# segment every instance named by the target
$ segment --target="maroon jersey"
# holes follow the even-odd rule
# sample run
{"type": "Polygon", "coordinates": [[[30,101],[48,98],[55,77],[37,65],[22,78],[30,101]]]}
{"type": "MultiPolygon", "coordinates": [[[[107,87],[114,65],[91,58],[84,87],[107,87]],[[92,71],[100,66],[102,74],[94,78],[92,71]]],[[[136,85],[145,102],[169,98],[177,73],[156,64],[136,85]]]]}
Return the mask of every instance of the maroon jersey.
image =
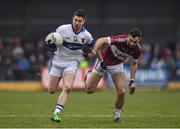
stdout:
{"type": "Polygon", "coordinates": [[[129,56],[133,57],[133,59],[137,60],[139,57],[141,53],[141,50],[140,45],[137,45],[133,47],[130,47],[127,42],[127,37],[129,36],[125,35],[119,35],[115,36],[111,36],[110,38],[111,42],[109,43],[112,45],[110,45],[106,48],[102,50],[102,56],[105,63],[105,64],[109,66],[119,64],[124,62],[129,56]]]}

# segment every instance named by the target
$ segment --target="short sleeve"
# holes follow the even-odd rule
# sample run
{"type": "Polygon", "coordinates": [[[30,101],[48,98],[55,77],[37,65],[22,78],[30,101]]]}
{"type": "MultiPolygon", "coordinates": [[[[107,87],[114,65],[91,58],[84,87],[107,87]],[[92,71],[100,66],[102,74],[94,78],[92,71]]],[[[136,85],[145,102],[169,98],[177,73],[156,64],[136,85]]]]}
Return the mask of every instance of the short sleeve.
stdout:
{"type": "Polygon", "coordinates": [[[61,33],[62,33],[63,29],[64,31],[65,25],[63,25],[59,26],[56,30],[56,32],[61,33]]]}
{"type": "Polygon", "coordinates": [[[107,37],[108,39],[108,44],[111,44],[111,37],[107,37]]]}

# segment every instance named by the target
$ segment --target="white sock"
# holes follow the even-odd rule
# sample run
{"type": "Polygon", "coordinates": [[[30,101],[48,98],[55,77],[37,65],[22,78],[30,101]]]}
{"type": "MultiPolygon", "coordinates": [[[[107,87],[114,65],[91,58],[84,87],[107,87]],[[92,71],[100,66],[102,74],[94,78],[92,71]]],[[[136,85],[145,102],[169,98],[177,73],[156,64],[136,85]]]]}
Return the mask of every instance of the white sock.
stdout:
{"type": "Polygon", "coordinates": [[[60,104],[57,104],[56,106],[56,110],[55,108],[54,114],[58,114],[63,110],[64,106],[60,104]]]}
{"type": "Polygon", "coordinates": [[[115,113],[115,117],[120,117],[121,113],[121,110],[116,108],[115,111],[114,115],[115,113]]]}
{"type": "Polygon", "coordinates": [[[61,110],[56,108],[54,112],[54,114],[58,114],[62,111],[61,110]]]}

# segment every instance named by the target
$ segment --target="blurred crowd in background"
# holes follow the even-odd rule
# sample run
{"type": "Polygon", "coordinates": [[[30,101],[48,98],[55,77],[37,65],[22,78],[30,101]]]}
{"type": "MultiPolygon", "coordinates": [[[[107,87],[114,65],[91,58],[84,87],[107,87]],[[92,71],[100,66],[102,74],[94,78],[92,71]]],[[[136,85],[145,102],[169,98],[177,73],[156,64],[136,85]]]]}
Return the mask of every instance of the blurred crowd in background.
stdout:
{"type": "MultiPolygon", "coordinates": [[[[13,37],[0,38],[0,80],[2,81],[35,80],[39,80],[40,78],[38,75],[38,73],[42,67],[47,67],[53,55],[53,51],[49,49],[44,46],[44,37],[40,38],[36,38],[24,39],[21,37],[15,36],[11,36],[13,37]]],[[[169,80],[180,80],[180,43],[171,41],[168,41],[162,45],[157,43],[152,44],[148,43],[149,42],[145,43],[144,42],[141,44],[143,53],[142,54],[139,61],[139,68],[144,69],[148,68],[155,69],[164,68],[168,70],[169,76],[169,80]]],[[[128,60],[125,65],[129,64],[128,60]]]]}
{"type": "MultiPolygon", "coordinates": [[[[139,68],[148,69],[155,69],[164,68],[168,70],[169,74],[169,80],[180,80],[180,12],[180,0],[158,0],[154,1],[150,0],[140,0],[136,1],[128,0],[123,1],[117,0],[95,0],[63,0],[65,1],[57,0],[40,0],[36,1],[32,0],[25,1],[21,0],[12,0],[14,1],[5,0],[0,3],[0,81],[29,80],[38,80],[41,78],[37,74],[41,67],[48,66],[50,60],[53,55],[53,51],[44,47],[44,36],[49,32],[58,27],[58,25],[67,24],[71,23],[74,10],[79,8],[85,10],[87,14],[86,26],[95,39],[104,36],[122,34],[126,33],[130,28],[135,27],[142,29],[143,33],[143,41],[142,46],[143,52],[140,60],[139,61],[139,68]]],[[[90,64],[94,64],[92,60],[90,64]]],[[[128,66],[127,62],[126,66],[128,66]]]]}

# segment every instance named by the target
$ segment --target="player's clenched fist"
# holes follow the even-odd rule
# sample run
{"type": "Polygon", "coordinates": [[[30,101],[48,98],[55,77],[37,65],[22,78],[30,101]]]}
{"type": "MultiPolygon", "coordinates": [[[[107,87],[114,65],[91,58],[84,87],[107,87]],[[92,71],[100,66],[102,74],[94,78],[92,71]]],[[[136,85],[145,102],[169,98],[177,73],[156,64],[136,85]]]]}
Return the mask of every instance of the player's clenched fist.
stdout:
{"type": "Polygon", "coordinates": [[[129,84],[129,88],[130,94],[133,94],[135,91],[135,80],[133,79],[131,79],[129,84]]]}
{"type": "Polygon", "coordinates": [[[96,53],[94,51],[90,51],[92,52],[88,53],[88,58],[90,59],[96,57],[96,53]]]}

